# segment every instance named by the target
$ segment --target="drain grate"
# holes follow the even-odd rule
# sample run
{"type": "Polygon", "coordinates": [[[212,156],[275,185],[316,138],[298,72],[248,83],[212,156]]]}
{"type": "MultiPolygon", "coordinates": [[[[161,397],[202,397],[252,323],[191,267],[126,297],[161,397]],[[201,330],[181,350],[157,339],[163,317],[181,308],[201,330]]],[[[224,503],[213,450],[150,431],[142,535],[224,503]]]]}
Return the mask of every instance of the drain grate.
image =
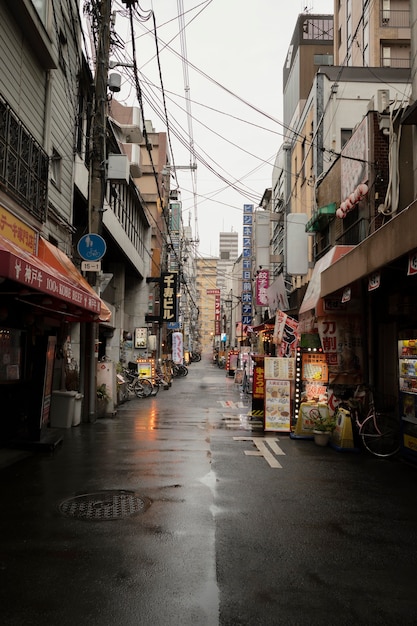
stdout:
{"type": "Polygon", "coordinates": [[[132,491],[118,490],[106,490],[89,494],[84,494],[64,500],[59,506],[59,510],[61,514],[67,517],[91,521],[106,521],[117,520],[125,518],[145,512],[149,508],[151,501],[147,498],[139,495],[132,491]]]}

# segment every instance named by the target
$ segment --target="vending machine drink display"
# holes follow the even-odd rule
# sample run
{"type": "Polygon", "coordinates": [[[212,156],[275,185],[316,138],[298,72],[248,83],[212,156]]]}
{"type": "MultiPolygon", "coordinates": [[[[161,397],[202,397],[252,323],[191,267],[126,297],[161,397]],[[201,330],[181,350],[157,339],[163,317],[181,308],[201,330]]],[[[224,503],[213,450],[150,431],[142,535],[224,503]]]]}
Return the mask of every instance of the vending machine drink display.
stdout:
{"type": "Polygon", "coordinates": [[[417,339],[403,339],[398,342],[399,362],[399,385],[400,407],[402,422],[402,453],[404,457],[417,462],[417,339]]]}

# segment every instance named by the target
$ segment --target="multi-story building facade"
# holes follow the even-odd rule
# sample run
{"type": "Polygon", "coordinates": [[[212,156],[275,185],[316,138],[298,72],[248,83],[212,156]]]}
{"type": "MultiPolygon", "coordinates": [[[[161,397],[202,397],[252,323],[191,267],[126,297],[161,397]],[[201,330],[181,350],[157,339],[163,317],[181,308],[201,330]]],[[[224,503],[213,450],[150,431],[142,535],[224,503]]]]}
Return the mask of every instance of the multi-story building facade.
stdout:
{"type": "Polygon", "coordinates": [[[199,312],[199,325],[198,329],[199,335],[199,343],[203,351],[213,347],[215,339],[216,291],[219,290],[217,282],[218,272],[218,259],[214,257],[201,258],[197,257],[196,262],[196,282],[197,300],[199,312]]]}
{"type": "MultiPolygon", "coordinates": [[[[122,107],[111,98],[112,83],[107,76],[109,48],[95,49],[96,66],[90,66],[82,53],[80,20],[73,19],[80,7],[74,0],[53,8],[50,2],[33,3],[28,0],[3,3],[0,9],[0,48],[4,62],[0,72],[1,129],[0,200],[1,221],[0,246],[0,306],[2,323],[1,400],[5,411],[15,416],[0,431],[0,442],[19,436],[39,440],[53,419],[58,391],[69,407],[76,394],[82,400],[82,419],[96,419],[96,387],[99,370],[113,370],[106,384],[110,398],[106,411],[113,412],[117,402],[114,365],[142,355],[159,356],[162,340],[136,344],[136,330],[145,330],[147,337],[156,339],[156,330],[145,318],[151,312],[152,279],[159,280],[161,269],[166,268],[169,188],[168,159],[165,134],[143,124],[140,108],[122,107]],[[97,363],[104,356],[106,365],[97,363]]],[[[105,3],[96,11],[86,2],[87,18],[91,20],[92,40],[102,44],[109,31],[110,14],[101,14],[105,3]]]]}
{"type": "Polygon", "coordinates": [[[223,296],[227,291],[227,284],[230,276],[234,261],[237,259],[238,255],[239,233],[235,231],[228,232],[219,232],[219,249],[218,272],[218,278],[217,280],[218,284],[223,296]]]}
{"type": "MultiPolygon", "coordinates": [[[[35,3],[24,0],[17,2],[3,2],[0,8],[0,48],[2,60],[0,75],[1,142],[0,191],[1,231],[0,253],[1,257],[0,296],[2,315],[1,364],[1,401],[4,414],[11,417],[0,426],[0,441],[18,438],[39,441],[54,414],[54,391],[80,390],[87,372],[83,362],[85,338],[99,321],[109,322],[111,313],[72,262],[77,241],[74,220],[79,198],[76,188],[77,169],[74,165],[74,155],[80,146],[74,124],[79,115],[81,85],[87,72],[81,52],[81,35],[79,23],[71,18],[79,11],[75,0],[52,8],[48,2],[35,3]]],[[[80,165],[86,173],[85,161],[89,150],[84,150],[80,165]]]]}
{"type": "Polygon", "coordinates": [[[335,5],[334,25],[335,33],[334,59],[337,66],[371,67],[410,68],[411,61],[410,26],[410,0],[381,0],[375,1],[367,0],[360,3],[349,0],[339,0],[335,5]]]}

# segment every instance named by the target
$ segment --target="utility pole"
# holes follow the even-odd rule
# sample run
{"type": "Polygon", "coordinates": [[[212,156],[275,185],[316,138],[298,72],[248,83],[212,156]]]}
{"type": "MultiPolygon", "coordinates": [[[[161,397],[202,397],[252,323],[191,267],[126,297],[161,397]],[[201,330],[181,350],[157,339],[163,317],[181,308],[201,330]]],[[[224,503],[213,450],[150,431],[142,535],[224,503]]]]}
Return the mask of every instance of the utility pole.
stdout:
{"type": "Polygon", "coordinates": [[[90,174],[89,223],[90,232],[100,234],[102,229],[102,218],[105,193],[106,145],[107,111],[107,91],[109,64],[111,17],[111,0],[102,0],[99,4],[98,29],[98,41],[96,58],[95,79],[94,112],[92,135],[93,139],[93,145],[90,174]]]}
{"type": "MultiPolygon", "coordinates": [[[[90,165],[90,188],[88,208],[88,222],[89,232],[101,235],[103,210],[106,184],[106,146],[107,124],[107,91],[109,64],[111,17],[111,0],[101,0],[97,5],[97,45],[95,74],[94,107],[92,125],[92,149],[90,165]]],[[[94,422],[96,418],[97,359],[98,353],[98,323],[93,322],[88,326],[89,332],[87,339],[87,353],[89,357],[88,378],[89,382],[88,405],[88,418],[90,422],[94,422]]],[[[98,292],[98,273],[90,273],[90,282],[98,292]]]]}

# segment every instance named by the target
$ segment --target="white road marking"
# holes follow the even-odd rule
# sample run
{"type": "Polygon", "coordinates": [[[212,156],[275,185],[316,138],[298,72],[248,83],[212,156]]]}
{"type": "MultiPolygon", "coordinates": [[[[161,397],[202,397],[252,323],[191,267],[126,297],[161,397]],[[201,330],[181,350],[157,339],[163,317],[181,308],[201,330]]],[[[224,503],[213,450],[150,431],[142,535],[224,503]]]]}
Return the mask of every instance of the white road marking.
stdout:
{"type": "Polygon", "coordinates": [[[270,466],[272,468],[282,468],[282,466],[268,448],[268,447],[278,456],[286,455],[276,443],[280,440],[276,439],[255,437],[233,437],[233,440],[240,441],[252,441],[255,446],[257,447],[258,451],[244,451],[245,455],[250,456],[263,456],[270,466]]]}

